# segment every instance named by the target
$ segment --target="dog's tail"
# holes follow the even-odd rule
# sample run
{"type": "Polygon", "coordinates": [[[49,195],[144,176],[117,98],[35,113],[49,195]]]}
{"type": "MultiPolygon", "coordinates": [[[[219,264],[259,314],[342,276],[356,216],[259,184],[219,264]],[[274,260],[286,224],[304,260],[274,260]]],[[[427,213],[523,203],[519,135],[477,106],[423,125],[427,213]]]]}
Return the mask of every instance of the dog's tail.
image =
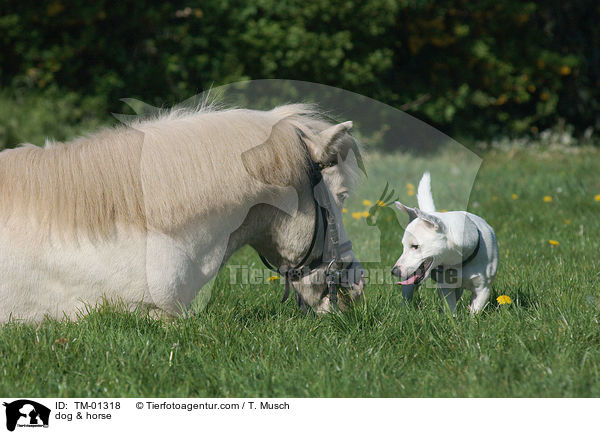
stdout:
{"type": "Polygon", "coordinates": [[[418,188],[417,195],[418,205],[421,210],[425,212],[436,212],[435,206],[432,195],[431,188],[431,180],[429,172],[425,172],[422,177],[419,183],[418,188]]]}

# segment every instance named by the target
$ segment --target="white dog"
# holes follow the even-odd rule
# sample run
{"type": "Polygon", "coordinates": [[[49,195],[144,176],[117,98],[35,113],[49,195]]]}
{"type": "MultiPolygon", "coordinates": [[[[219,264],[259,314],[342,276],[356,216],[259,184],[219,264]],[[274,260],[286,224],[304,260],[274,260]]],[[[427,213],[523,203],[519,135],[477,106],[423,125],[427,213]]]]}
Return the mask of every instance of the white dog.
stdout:
{"type": "Polygon", "coordinates": [[[396,201],[396,206],[406,212],[410,219],[402,240],[403,252],[391,272],[402,280],[398,284],[403,285],[403,295],[410,300],[414,290],[430,275],[437,282],[439,298],[447,302],[451,312],[455,311],[457,301],[465,288],[472,291],[470,307],[471,314],[482,310],[490,297],[491,285],[497,271],[499,254],[494,230],[481,217],[464,211],[457,211],[441,213],[436,212],[431,191],[430,174],[426,171],[419,184],[417,197],[419,208],[410,208],[396,201]]]}

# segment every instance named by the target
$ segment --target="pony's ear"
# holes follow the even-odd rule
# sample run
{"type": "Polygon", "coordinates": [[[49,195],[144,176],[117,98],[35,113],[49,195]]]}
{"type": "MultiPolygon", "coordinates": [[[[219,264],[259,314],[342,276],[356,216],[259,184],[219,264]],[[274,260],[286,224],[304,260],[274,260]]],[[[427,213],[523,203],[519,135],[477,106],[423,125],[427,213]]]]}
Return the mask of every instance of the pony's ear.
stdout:
{"type": "Polygon", "coordinates": [[[446,232],[446,227],[442,220],[435,216],[431,214],[425,212],[417,208],[416,209],[417,217],[423,220],[427,223],[432,226],[432,228],[439,232],[446,232]]]}
{"type": "Polygon", "coordinates": [[[329,161],[332,157],[334,158],[341,150],[343,146],[345,137],[347,133],[353,126],[352,121],[348,121],[329,127],[318,134],[318,139],[320,148],[315,154],[316,161],[323,163],[329,161]]]}
{"type": "Polygon", "coordinates": [[[395,204],[398,209],[402,210],[407,213],[409,217],[409,221],[413,221],[414,219],[418,218],[418,209],[405,206],[405,205],[398,201],[394,201],[395,204]]]}

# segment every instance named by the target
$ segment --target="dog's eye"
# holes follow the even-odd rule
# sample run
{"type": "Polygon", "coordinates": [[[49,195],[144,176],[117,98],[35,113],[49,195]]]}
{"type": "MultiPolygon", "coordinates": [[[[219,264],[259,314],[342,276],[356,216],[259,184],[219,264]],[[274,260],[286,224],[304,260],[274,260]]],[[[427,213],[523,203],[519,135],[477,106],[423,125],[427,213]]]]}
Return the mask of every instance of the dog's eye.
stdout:
{"type": "Polygon", "coordinates": [[[409,247],[414,250],[415,250],[419,248],[419,245],[413,244],[409,247]]]}

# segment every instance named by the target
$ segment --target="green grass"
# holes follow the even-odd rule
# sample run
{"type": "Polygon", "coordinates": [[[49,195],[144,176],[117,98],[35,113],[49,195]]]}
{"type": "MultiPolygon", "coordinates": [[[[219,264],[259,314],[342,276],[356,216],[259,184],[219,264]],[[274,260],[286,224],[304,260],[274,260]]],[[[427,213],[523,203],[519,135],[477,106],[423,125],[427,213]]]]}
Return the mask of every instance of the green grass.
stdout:
{"type": "MultiPolygon", "coordinates": [[[[230,271],[226,266],[216,279],[209,302],[202,310],[197,304],[194,315],[169,322],[105,305],[77,321],[47,321],[38,325],[10,324],[0,328],[0,396],[179,396],[410,397],[473,397],[510,396],[579,397],[600,396],[600,283],[598,255],[600,248],[600,203],[593,200],[600,191],[596,151],[572,153],[487,153],[469,203],[470,210],[484,217],[495,228],[499,242],[501,263],[490,303],[481,315],[471,317],[467,312],[468,293],[460,302],[456,318],[440,312],[434,290],[422,290],[413,306],[403,304],[398,287],[388,284],[372,284],[367,288],[365,302],[346,313],[319,317],[302,315],[291,301],[282,305],[279,301],[283,288],[279,282],[257,285],[229,283],[230,271]],[[514,303],[499,307],[494,297],[508,294],[514,303]],[[548,239],[558,240],[559,246],[550,246],[548,239]],[[543,202],[544,195],[551,195],[553,202],[543,202]]],[[[432,178],[437,208],[450,208],[454,197],[443,188],[461,184],[466,159],[444,153],[429,159],[375,154],[369,158],[370,175],[347,205],[347,227],[357,249],[367,253],[377,248],[379,231],[350,216],[352,211],[363,211],[362,199],[376,200],[387,179],[396,188],[401,199],[415,204],[405,187],[406,182],[417,184],[423,169],[454,165],[460,170],[448,179],[432,178]]],[[[262,270],[258,258],[250,249],[243,249],[228,262],[262,270]]],[[[384,254],[384,263],[390,262],[398,252],[384,254]]]]}

